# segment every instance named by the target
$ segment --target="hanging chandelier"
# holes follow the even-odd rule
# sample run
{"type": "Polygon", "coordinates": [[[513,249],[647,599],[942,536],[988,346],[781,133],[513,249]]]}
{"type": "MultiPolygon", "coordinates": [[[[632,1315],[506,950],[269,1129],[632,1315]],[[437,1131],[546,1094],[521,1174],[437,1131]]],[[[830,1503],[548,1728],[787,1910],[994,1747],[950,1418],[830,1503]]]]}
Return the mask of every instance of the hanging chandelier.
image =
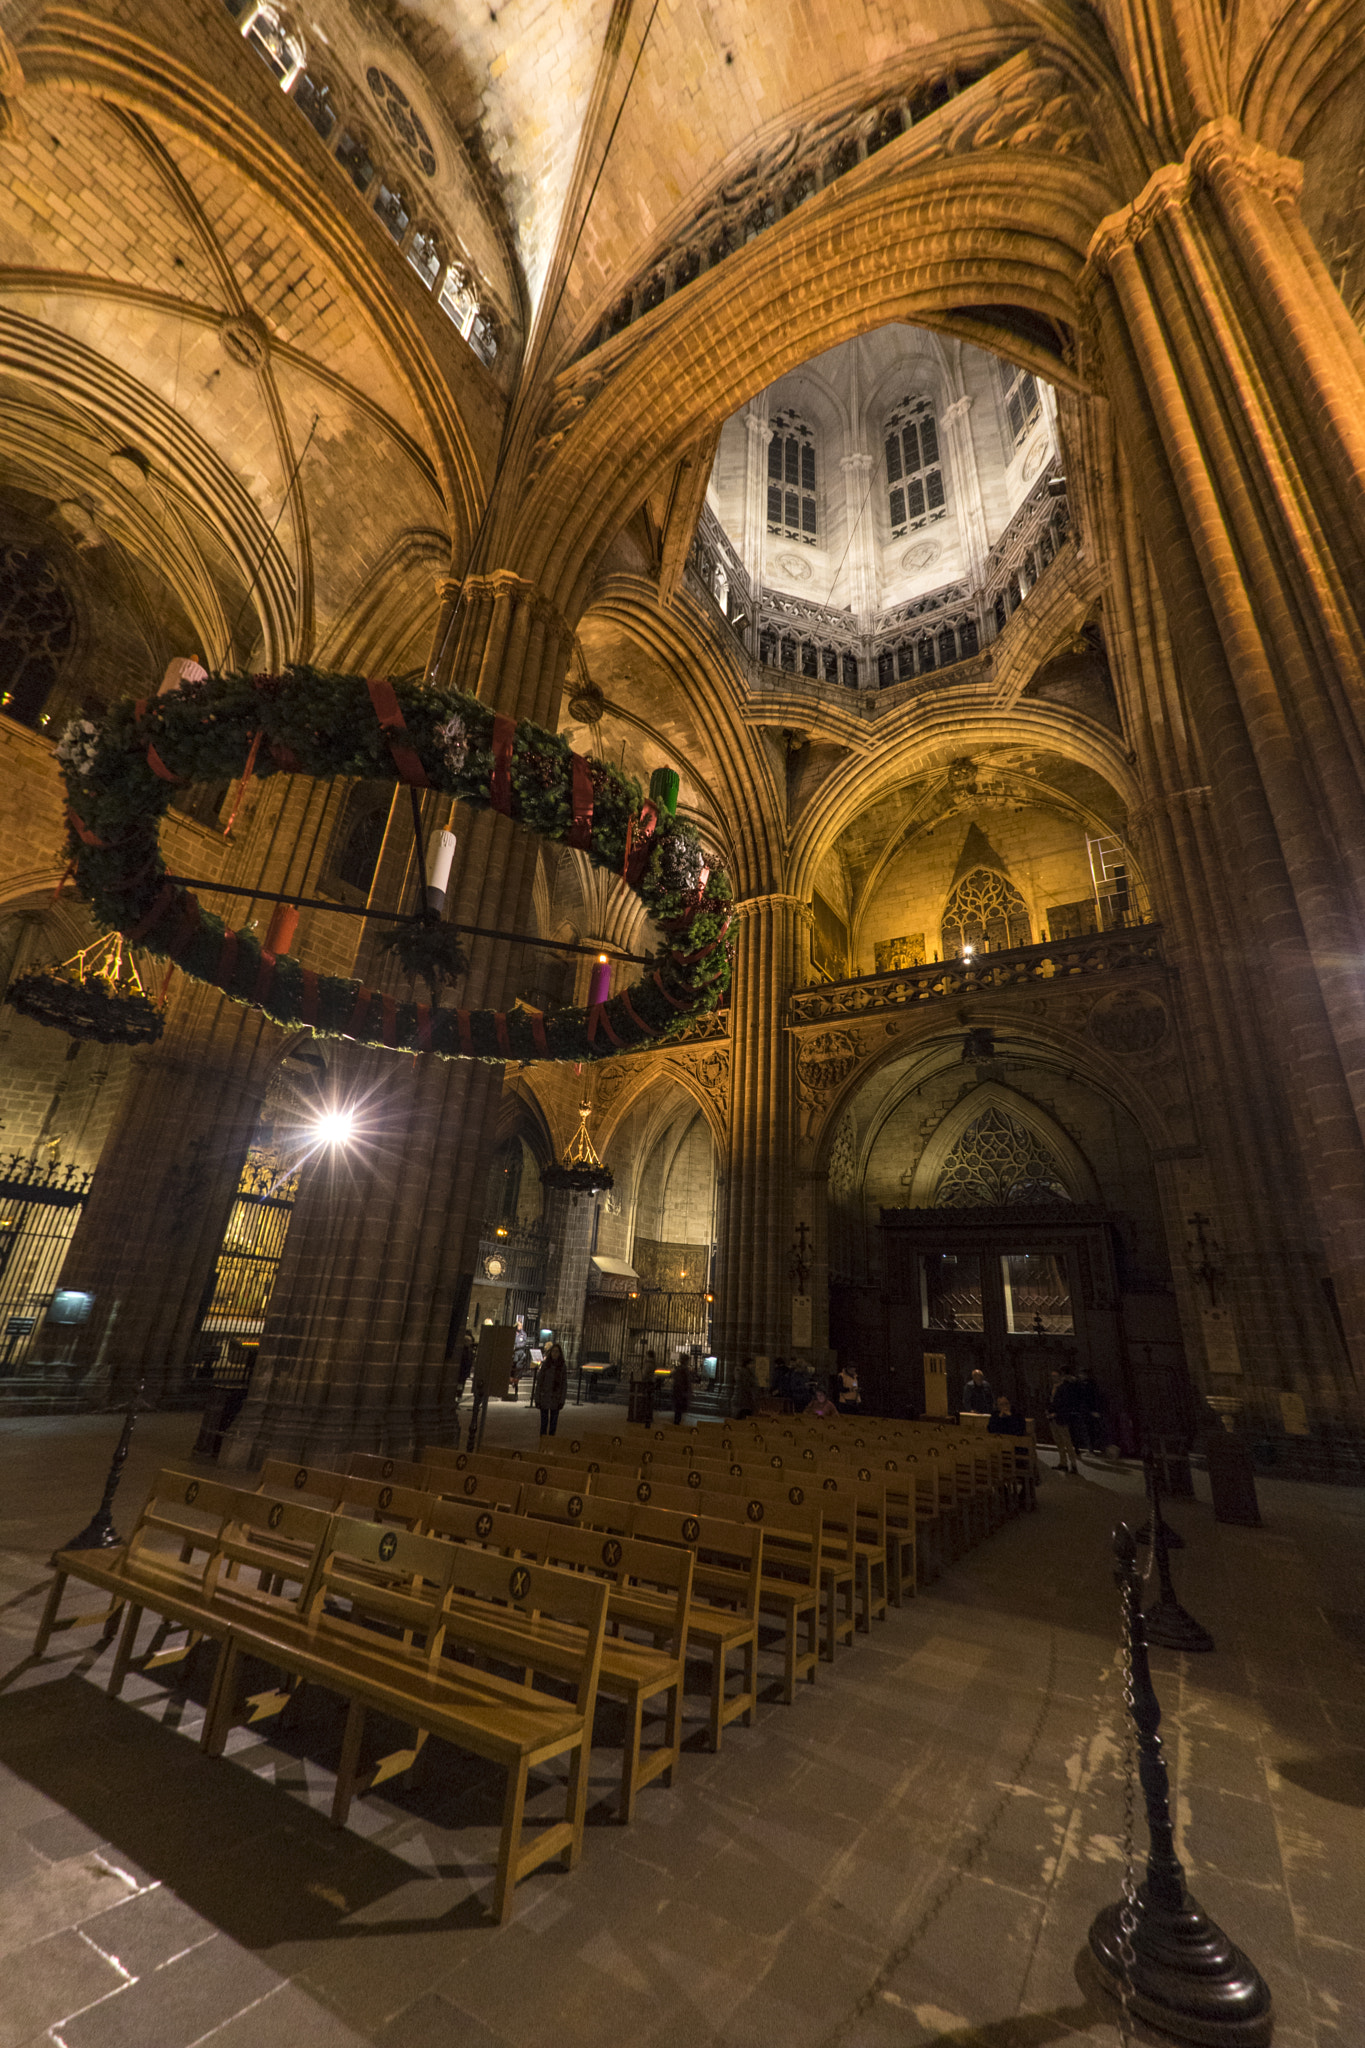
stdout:
{"type": "Polygon", "coordinates": [[[41,1024],[63,1030],[74,1039],[111,1044],[145,1045],[159,1040],[165,1027],[161,1012],[146,994],[125,939],[117,931],[85,948],[59,966],[25,973],[14,980],[6,998],[13,1008],[41,1024]]]}
{"type": "Polygon", "coordinates": [[[543,1168],[540,1178],[544,1187],[593,1194],[609,1190],[614,1184],[613,1172],[599,1157],[592,1143],[588,1130],[588,1122],[591,1112],[590,1103],[586,1099],[580,1104],[578,1128],[566,1149],[561,1163],[543,1168]]]}

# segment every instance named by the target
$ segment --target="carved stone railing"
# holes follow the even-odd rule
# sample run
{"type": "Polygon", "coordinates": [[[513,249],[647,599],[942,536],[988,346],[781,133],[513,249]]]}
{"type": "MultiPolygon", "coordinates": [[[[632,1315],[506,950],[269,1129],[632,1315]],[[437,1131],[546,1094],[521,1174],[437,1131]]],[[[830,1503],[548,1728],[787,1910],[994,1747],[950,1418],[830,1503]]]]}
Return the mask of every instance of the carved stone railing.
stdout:
{"type": "Polygon", "coordinates": [[[999,59],[984,64],[936,66],[896,90],[834,116],[821,117],[773,141],[742,170],[726,172],[724,183],[667,246],[658,246],[578,351],[579,357],[591,352],[757,237],[845,173],[927,118],[982,78],[999,59]]]}
{"type": "Polygon", "coordinates": [[[806,988],[792,994],[788,1020],[795,1026],[818,1024],[868,1013],[1063,979],[1164,966],[1159,925],[1146,924],[1059,942],[987,953],[967,963],[959,959],[806,988]]]}
{"type": "Polygon", "coordinates": [[[1027,497],[987,555],[986,583],[980,597],[983,639],[994,638],[1041,578],[1069,534],[1070,522],[1059,458],[1055,456],[1045,466],[1027,497]]]}

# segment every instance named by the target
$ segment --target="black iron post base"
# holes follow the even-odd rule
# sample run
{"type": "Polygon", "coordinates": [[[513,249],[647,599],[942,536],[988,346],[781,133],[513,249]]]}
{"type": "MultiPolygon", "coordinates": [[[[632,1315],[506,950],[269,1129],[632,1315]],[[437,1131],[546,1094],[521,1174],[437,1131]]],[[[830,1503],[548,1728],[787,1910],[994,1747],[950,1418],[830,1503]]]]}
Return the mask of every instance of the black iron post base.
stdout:
{"type": "Polygon", "coordinates": [[[61,1546],[64,1550],[73,1551],[119,1548],[123,1541],[116,1529],[109,1511],[102,1506],[79,1534],[61,1546]]]}
{"type": "Polygon", "coordinates": [[[1213,1637],[1173,1598],[1162,1597],[1145,1611],[1143,1618],[1147,1643],[1173,1650],[1204,1653],[1213,1651],[1216,1646],[1213,1637]]]}
{"type": "MultiPolygon", "coordinates": [[[[1270,1991],[1256,1968],[1186,1893],[1179,1909],[1153,1902],[1145,1885],[1139,1888],[1129,2010],[1149,2025],[1197,2048],[1267,2048],[1272,2039],[1273,2013],[1270,1991]]],[[[1102,1909],[1089,1930],[1089,1957],[1105,1989],[1121,2000],[1126,1976],[1121,1956],[1120,1903],[1102,1909]]]]}

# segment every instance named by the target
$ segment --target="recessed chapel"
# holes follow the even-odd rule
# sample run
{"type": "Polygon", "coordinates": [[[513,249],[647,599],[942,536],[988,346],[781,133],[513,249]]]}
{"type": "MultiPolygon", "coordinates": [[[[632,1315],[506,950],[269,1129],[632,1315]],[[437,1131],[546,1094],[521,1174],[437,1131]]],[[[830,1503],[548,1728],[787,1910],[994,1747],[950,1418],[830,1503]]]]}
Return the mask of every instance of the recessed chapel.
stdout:
{"type": "MultiPolygon", "coordinates": [[[[864,1426],[919,1427],[939,1378],[955,1415],[978,1372],[1045,1447],[1059,1375],[1092,1383],[1115,1473],[1233,1443],[1248,1484],[1365,1480],[1365,16],[1362,0],[496,0],[5,0],[0,12],[0,1420],[56,1476],[81,1443],[102,1470],[124,1413],[141,1413],[122,1529],[163,1461],[242,1488],[282,1461],[327,1471],[464,1443],[473,1387],[532,1394],[560,1344],[572,1424],[665,1422],[676,1394],[697,1432],[791,1420],[856,1376],[864,1426]]],[[[423,2032],[330,1980],[317,1995],[340,2043],[542,2038],[472,2001],[483,2033],[423,2032]]],[[[1004,2017],[920,1987],[898,2040],[1011,2044],[1004,2017]]],[[[644,1984],[601,1951],[634,2016],[596,2039],[671,2040],[644,1984]]],[[[65,2008],[4,2040],[105,2041],[65,2008]]],[[[780,2039],[776,2004],[747,2036],[711,2012],[688,2040],[780,2039]]],[[[1348,2044],[1319,2009],[1285,2043],[1348,2044]]],[[[274,2042],[240,2017],[223,2042],[274,2042]]]]}

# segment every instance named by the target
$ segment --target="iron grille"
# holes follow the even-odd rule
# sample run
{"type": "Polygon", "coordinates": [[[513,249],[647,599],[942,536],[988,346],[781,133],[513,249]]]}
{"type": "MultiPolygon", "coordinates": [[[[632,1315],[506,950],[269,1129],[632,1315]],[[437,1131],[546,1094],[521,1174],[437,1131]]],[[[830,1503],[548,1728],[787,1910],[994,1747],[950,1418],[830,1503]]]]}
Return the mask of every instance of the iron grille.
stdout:
{"type": "Polygon", "coordinates": [[[249,1160],[245,1164],[218,1257],[212,1295],[201,1323],[201,1336],[254,1340],[260,1337],[286,1239],[299,1184],[298,1171],[280,1171],[270,1164],[249,1160]]]}
{"type": "Polygon", "coordinates": [[[29,1350],[45,1310],[50,1306],[68,1248],[91,1187],[92,1173],[53,1164],[45,1166],[13,1152],[0,1169],[0,1373],[12,1371],[29,1350]]]}

